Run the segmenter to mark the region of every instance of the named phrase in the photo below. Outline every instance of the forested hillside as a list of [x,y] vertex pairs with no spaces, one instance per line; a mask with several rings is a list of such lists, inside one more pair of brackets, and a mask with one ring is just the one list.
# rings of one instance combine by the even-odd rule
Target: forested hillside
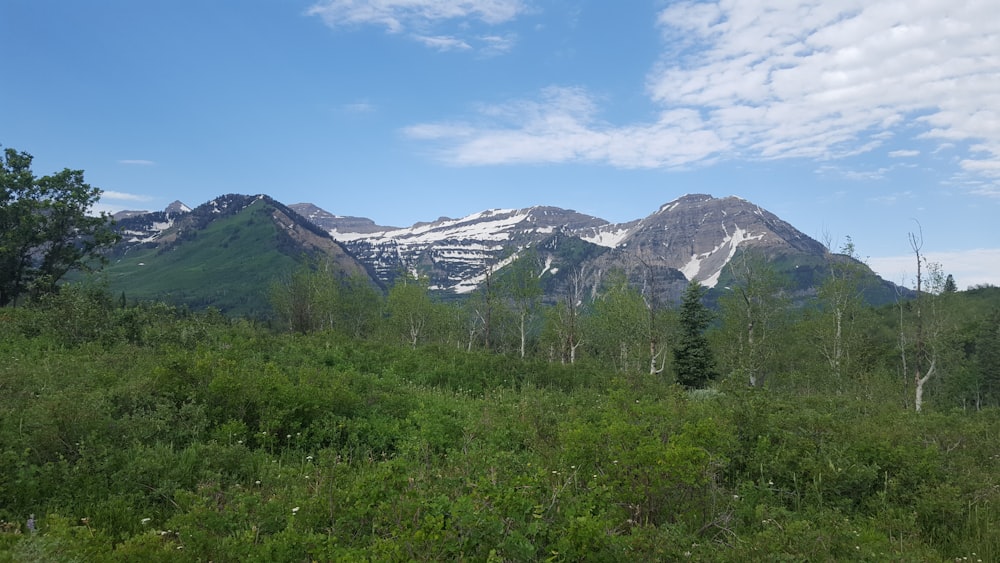
[[[532,277],[514,268],[463,303],[437,303],[421,280],[402,279],[385,297],[371,286],[310,266],[276,282],[270,290],[278,315],[270,324],[148,303],[123,302],[97,284],[68,285],[23,307],[0,309],[0,561],[270,561],[353,560],[613,561],[884,560],[1000,560],[1000,362],[1000,289],[954,292],[944,286],[883,309],[868,308],[846,270],[831,278],[810,308],[791,304],[782,298],[781,282],[749,258],[717,311],[702,307],[696,285],[682,307],[650,300],[623,278],[612,279],[596,298],[542,306]],[[915,410],[915,378],[928,375],[921,412]],[[677,378],[690,365],[700,365],[704,381]]]

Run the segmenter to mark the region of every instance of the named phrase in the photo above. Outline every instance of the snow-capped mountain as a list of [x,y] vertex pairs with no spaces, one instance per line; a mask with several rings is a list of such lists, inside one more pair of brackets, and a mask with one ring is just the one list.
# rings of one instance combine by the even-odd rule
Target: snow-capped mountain
[[[647,217],[621,224],[559,208],[545,207],[488,210],[457,219],[446,218],[405,228],[381,227],[368,219],[335,216],[307,203],[288,206],[318,224],[372,270],[381,281],[389,283],[402,272],[416,272],[429,276],[433,288],[461,293],[473,291],[489,270],[498,270],[529,248],[536,248],[543,261],[539,270],[554,275],[561,269],[589,270],[588,283],[595,284],[602,273],[616,268],[630,273],[639,267],[656,269],[658,277],[675,286],[673,294],[691,279],[714,288],[724,268],[740,249],[755,248],[770,256],[784,255],[825,256],[826,248],[768,211],[738,197],[714,198],[708,195],[687,195],[664,205]],[[572,256],[587,256],[583,260],[559,256],[555,246],[575,238],[577,246],[593,246],[588,251],[574,250]]]
[[381,281],[390,282],[403,271],[430,275],[432,288],[465,293],[474,290],[489,268],[498,269],[515,258],[520,250],[536,245],[559,231],[595,233],[608,225],[607,221],[572,211],[551,207],[535,207],[524,209],[496,209],[479,212],[459,219],[441,218],[432,222],[418,223],[408,228],[379,227],[369,220],[352,217],[342,217],[323,212],[310,204],[294,204],[289,207],[315,222],[349,250],[357,258],[368,265]]
[[146,211],[122,211],[114,214],[113,218],[118,225],[118,231],[124,244],[129,245],[155,241],[174,224],[175,219],[190,212],[191,208],[179,201],[174,201],[163,210],[154,212]]
[[[716,198],[706,195],[687,195],[665,204],[646,217],[619,224],[558,207],[487,210],[456,219],[444,217],[403,228],[382,226],[367,218],[338,216],[310,204],[283,205],[269,197],[232,194],[219,197],[192,209],[177,201],[163,211],[123,217],[116,224],[122,239],[110,255],[109,275],[130,295],[155,297],[166,292],[184,296],[193,304],[217,303],[220,295],[239,305],[260,298],[246,295],[251,280],[262,288],[287,274],[304,254],[334,261],[343,273],[370,276],[380,285],[388,288],[404,272],[427,276],[433,289],[458,295],[472,293],[490,275],[504,276],[504,267],[520,257],[531,258],[549,302],[573,293],[578,300],[594,296],[609,272],[622,271],[630,283],[662,301],[675,301],[691,279],[719,289],[729,284],[727,265],[748,248],[775,262],[799,295],[809,295],[828,273],[831,260],[843,260],[780,218],[752,203],[736,197]],[[891,284],[882,281],[883,296],[870,299],[877,303],[893,296]]]

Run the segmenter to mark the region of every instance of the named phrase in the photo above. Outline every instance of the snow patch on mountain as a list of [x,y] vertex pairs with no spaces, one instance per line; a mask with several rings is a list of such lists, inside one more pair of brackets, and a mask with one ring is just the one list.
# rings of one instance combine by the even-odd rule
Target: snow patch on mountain
[[[741,244],[752,240],[762,240],[765,235],[761,233],[756,235],[735,225],[731,234],[723,221],[722,228],[726,235],[724,239],[712,250],[704,253],[692,255],[691,259],[680,269],[688,280],[700,279],[701,285],[711,288],[715,287],[723,270],[735,255],[738,248]],[[722,249],[729,249],[722,261],[712,259]],[[711,262],[712,271],[702,272],[703,265],[707,262]]]
[[592,234],[584,234],[579,237],[584,241],[601,246],[611,248],[616,248],[633,232],[633,228],[614,226],[616,227],[606,230],[599,229]]
[[456,293],[461,294],[467,294],[474,291],[486,280],[487,276],[513,263],[517,258],[519,254],[515,253],[500,261],[489,269],[485,269],[481,274],[468,278],[463,279],[450,288]]

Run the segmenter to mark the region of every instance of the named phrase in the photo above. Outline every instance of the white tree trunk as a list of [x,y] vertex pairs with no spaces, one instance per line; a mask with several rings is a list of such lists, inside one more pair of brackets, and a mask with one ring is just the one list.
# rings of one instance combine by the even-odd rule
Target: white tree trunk
[[936,366],[936,359],[932,359],[926,374],[921,377],[918,370],[915,380],[915,411],[920,412],[922,408],[923,398],[923,388],[929,379],[934,375]]

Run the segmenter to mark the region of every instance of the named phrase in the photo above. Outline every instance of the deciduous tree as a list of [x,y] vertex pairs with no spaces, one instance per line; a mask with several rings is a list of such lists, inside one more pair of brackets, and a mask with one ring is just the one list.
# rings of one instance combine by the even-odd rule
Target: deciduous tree
[[503,273],[501,283],[501,292],[510,301],[512,309],[517,318],[519,338],[519,353],[522,358],[526,356],[528,333],[529,327],[536,314],[543,292],[539,276],[541,268],[537,252],[532,249],[526,249]]
[[65,169],[53,175],[36,177],[31,170],[32,155],[7,148],[0,158],[0,306],[15,304],[26,291],[36,296],[54,291],[59,281],[72,269],[87,269],[92,261],[100,257],[100,250],[118,240],[107,214],[91,215],[92,209],[103,191],[84,182],[83,171]]
[[394,335],[403,335],[404,340],[413,348],[426,339],[434,324],[437,306],[430,297],[427,278],[407,274],[397,278],[386,299],[387,322]]
[[722,358],[729,370],[738,374],[752,386],[763,385],[768,365],[776,354],[774,337],[784,323],[788,300],[782,293],[781,281],[778,275],[762,256],[750,253],[743,253],[730,262],[729,269],[734,281],[727,292],[719,301],[722,318],[722,327],[720,337],[722,344]]
[[593,303],[591,315],[587,318],[586,339],[589,343],[587,347],[596,355],[613,364],[620,372],[637,371],[643,368],[645,355],[644,346],[648,332],[646,325],[648,318],[642,295],[636,289],[629,285],[626,276],[621,271],[610,273],[605,283],[605,290]]
[[830,373],[838,379],[853,368],[852,362],[860,345],[861,336],[860,321],[867,311],[865,307],[863,298],[866,280],[866,268],[858,257],[853,241],[849,236],[838,254],[829,253],[828,257],[830,266],[828,275],[818,289],[818,295],[820,307],[818,323],[814,335],[819,350],[830,369]]

